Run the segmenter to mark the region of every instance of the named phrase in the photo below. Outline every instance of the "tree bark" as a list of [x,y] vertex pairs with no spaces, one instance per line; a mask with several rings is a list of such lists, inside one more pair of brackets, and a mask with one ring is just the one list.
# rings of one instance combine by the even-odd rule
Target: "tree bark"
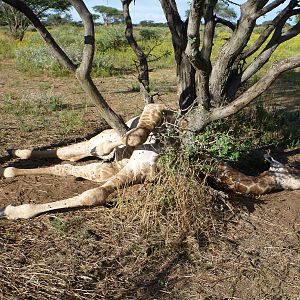
[[196,110],[193,111],[185,117],[183,128],[184,130],[196,133],[203,129],[205,125],[211,122],[225,118],[231,116],[235,114],[247,106],[265,91],[269,88],[272,83],[277,79],[279,75],[286,71],[299,67],[300,67],[300,55],[293,57],[289,58],[273,63],[266,75],[253,85],[246,91],[243,93],[232,102],[226,106],[215,108],[208,112],[200,112]]
[[181,20],[176,4],[176,0],[160,0],[172,37],[172,42],[174,50],[175,56],[176,65],[177,85],[177,93],[179,97],[179,105],[182,115],[186,113],[192,108],[195,103],[196,97],[196,85],[195,76],[196,72],[185,52],[187,44],[187,24]]

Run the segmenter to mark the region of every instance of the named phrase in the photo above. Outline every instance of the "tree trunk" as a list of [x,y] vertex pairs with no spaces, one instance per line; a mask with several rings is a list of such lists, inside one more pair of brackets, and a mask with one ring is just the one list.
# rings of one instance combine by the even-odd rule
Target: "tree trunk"
[[195,102],[196,96],[195,70],[188,58],[183,49],[175,46],[175,53],[177,68],[177,93],[179,96],[179,106],[181,110],[182,114],[184,114],[192,107],[194,102]]

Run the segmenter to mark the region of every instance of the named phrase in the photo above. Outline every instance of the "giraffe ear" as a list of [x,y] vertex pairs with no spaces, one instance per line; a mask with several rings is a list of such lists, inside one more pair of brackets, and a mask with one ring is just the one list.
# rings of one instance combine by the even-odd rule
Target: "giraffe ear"
[[270,163],[270,167],[277,168],[281,168],[285,166],[281,163],[277,161],[272,157],[268,154],[265,154],[264,157],[265,160]]

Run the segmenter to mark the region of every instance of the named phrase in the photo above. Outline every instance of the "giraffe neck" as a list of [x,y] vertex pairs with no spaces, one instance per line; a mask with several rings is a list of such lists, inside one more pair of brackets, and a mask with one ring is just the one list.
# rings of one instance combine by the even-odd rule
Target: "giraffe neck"
[[268,171],[265,172],[256,177],[254,176],[248,176],[240,172],[226,164],[222,164],[218,167],[217,176],[220,178],[221,182],[228,186],[231,190],[245,194],[254,194],[259,195],[271,192],[271,191],[283,189],[278,183],[275,176],[270,175]]

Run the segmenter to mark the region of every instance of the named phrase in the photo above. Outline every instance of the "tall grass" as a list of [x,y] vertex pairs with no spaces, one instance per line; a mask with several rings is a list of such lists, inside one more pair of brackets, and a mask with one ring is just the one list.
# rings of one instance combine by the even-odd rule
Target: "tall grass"
[[[93,65],[93,74],[97,76],[106,76],[131,72],[136,71],[136,58],[125,37],[124,32],[124,26],[97,26],[95,32],[96,43],[95,46],[95,53]],[[17,42],[8,39],[4,33],[0,33],[0,40],[5,42],[0,44],[0,58],[6,58],[6,56],[15,57],[17,67],[23,71],[35,72],[44,71],[52,75],[63,76],[69,73],[61,66],[37,32],[27,32],[22,42]],[[150,68],[158,68],[167,67],[175,63],[172,53],[172,48],[170,36],[166,37],[169,33],[167,28],[135,28],[135,34],[136,38],[148,57]],[[75,64],[80,64],[83,47],[83,28],[67,25],[49,29],[54,38],[64,51],[68,54]]]
[[[135,71],[136,57],[125,38],[123,25],[116,25],[114,26],[96,26],[95,31],[96,43],[95,47],[96,49],[93,68],[94,75],[104,76],[109,75],[122,74]],[[34,72],[39,71],[45,71],[55,75],[62,76],[68,73],[58,62],[37,32],[27,32],[22,42],[16,42],[9,38],[2,28],[0,32],[0,59],[11,58],[15,57],[17,66],[22,70]],[[149,55],[148,59],[151,68],[162,68],[176,65],[175,64],[171,40],[171,36],[167,27],[135,27],[134,32],[135,36],[145,53]],[[76,64],[80,62],[83,45],[83,28],[69,25],[63,25],[49,30],[58,43]],[[295,38],[279,46],[265,67],[267,67],[276,60],[295,55],[300,52],[300,36],[296,36]],[[218,51],[231,35],[230,31],[219,26],[216,31],[216,38],[214,41],[212,60],[216,58]],[[262,29],[259,28],[254,31],[249,42],[250,45],[257,39]],[[257,57],[257,53],[249,58],[246,63],[249,64]],[[265,72],[265,68],[257,74],[260,76]],[[262,50],[268,41],[260,48]]]
[[6,59],[10,59],[15,57],[15,50],[17,46],[17,45],[13,38],[12,38],[8,35],[2,30],[0,32],[0,58],[1,60]]

